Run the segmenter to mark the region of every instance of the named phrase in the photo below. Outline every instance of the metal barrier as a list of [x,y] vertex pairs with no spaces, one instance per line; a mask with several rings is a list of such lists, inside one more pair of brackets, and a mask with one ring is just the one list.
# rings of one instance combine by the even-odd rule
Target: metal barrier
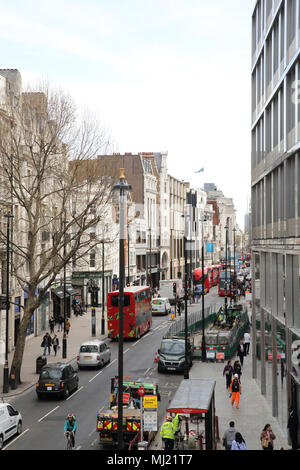
[[[189,334],[195,333],[196,331],[200,331],[202,328],[202,311],[203,310],[189,313],[187,317],[188,323],[188,330]],[[166,336],[184,336],[185,326],[185,317],[183,313],[178,319],[178,317],[173,321],[168,330]],[[205,324],[210,323],[213,319],[215,315],[215,305],[205,307],[204,312]]]

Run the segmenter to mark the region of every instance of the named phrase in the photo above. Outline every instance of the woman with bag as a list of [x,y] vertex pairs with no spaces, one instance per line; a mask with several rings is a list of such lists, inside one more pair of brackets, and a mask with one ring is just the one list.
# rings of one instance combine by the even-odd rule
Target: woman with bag
[[277,438],[276,437],[272,431],[270,424],[266,424],[262,432],[260,438],[263,451],[264,450],[272,450],[274,449],[274,445],[273,441]]

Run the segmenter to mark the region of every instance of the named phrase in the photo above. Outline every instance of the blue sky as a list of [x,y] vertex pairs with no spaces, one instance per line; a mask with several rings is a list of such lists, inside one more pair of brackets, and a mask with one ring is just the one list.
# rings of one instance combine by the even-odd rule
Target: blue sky
[[[78,103],[91,109],[109,129],[116,143],[116,151],[122,152],[157,151],[168,150],[169,173],[178,178],[188,180],[195,186],[208,182],[215,182],[225,195],[234,199],[239,223],[243,227],[243,219],[250,196],[250,81],[251,59],[251,16],[255,0],[50,0],[0,0],[1,22],[0,34],[1,68],[17,68],[22,75],[24,86],[45,78],[69,92]],[[206,170],[197,176],[194,172],[202,167]]]

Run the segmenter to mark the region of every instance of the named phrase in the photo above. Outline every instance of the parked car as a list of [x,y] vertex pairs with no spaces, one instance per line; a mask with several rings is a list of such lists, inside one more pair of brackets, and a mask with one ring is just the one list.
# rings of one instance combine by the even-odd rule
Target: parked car
[[0,450],[3,448],[4,442],[15,434],[19,435],[22,431],[22,417],[20,413],[13,408],[13,406],[8,403],[0,403]]
[[157,298],[152,299],[152,315],[161,314],[169,315],[167,314],[169,314],[171,310],[171,306],[168,298],[157,297]]
[[78,385],[79,381],[78,373],[72,365],[58,362],[58,363],[49,364],[43,366],[37,383],[36,384],[36,392],[39,399],[43,397],[59,395],[60,396],[66,398],[70,395],[71,392],[78,389]]
[[78,368],[87,367],[103,367],[105,364],[110,362],[111,358],[111,353],[110,349],[105,342],[97,339],[93,340],[87,341],[81,344],[79,352],[77,359]]

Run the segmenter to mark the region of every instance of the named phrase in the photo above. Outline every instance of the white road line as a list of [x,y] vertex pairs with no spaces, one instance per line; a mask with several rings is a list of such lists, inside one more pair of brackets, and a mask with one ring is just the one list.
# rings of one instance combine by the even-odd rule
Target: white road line
[[128,348],[122,353],[124,354],[130,350],[130,348]]
[[93,381],[96,377],[103,373],[103,370],[100,371],[100,372],[96,374],[93,378],[89,380],[89,383]]
[[110,367],[113,363],[117,361],[117,358],[115,359],[106,366],[106,368]]
[[88,434],[89,437],[93,436],[91,435],[93,434],[97,431],[94,429]]
[[80,450],[82,446],[78,446],[75,450]]
[[25,429],[27,430],[21,431],[23,432],[19,435],[9,443],[4,446],[3,449],[4,450],[14,443],[16,441],[28,431],[29,431],[29,428]]
[[45,418],[48,416],[57,409],[60,407],[58,406],[56,407],[48,413],[38,420],[38,422],[40,422]]
[[67,401],[72,398],[84,388],[82,385],[78,390],[68,397],[66,400]]
[[150,367],[146,370],[145,375],[146,377],[151,368]]
[[141,338],[133,344],[133,348],[134,347],[144,338]]

